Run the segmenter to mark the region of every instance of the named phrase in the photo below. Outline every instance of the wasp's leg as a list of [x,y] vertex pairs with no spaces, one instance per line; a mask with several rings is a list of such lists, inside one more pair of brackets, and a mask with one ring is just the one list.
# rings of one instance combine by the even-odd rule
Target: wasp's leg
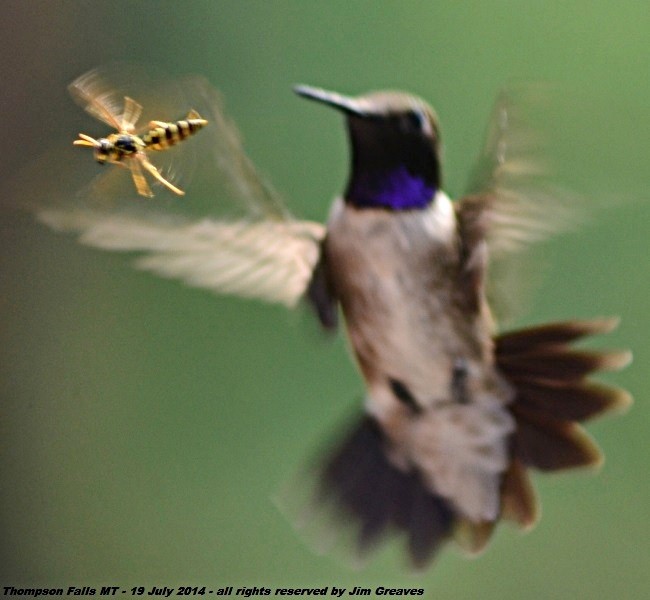
[[148,161],[144,154],[139,154],[138,158],[144,168],[154,177],[161,183],[166,186],[170,190],[178,195],[184,195],[184,192],[172,184],[163,177],[153,164]]
[[136,187],[138,194],[147,197],[152,197],[154,196],[143,174],[141,167],[140,162],[136,160],[129,160],[129,166],[135,187]]

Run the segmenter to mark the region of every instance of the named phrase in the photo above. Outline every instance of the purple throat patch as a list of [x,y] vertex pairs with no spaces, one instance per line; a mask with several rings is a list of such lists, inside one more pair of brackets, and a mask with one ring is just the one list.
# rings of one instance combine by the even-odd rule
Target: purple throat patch
[[358,173],[354,179],[347,194],[347,198],[352,204],[362,207],[382,207],[397,210],[422,209],[429,205],[435,195],[436,189],[434,185],[427,182],[420,176],[410,173],[405,166],[400,166],[391,171]]

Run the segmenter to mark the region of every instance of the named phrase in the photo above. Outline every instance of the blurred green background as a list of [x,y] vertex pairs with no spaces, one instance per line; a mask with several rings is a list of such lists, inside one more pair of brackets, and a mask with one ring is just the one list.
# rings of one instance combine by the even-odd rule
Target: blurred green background
[[116,59],[155,65],[174,75],[200,72],[221,90],[244,135],[249,154],[286,195],[295,214],[325,219],[330,199],[342,189],[347,171],[347,147],[340,119],[292,96],[290,85],[301,81],[353,94],[384,87],[408,89],[430,100],[442,119],[448,191],[460,194],[480,144],[492,103],[501,85],[513,80],[552,80],[571,85],[577,99],[567,120],[565,180],[584,193],[626,199],[614,210],[596,214],[589,227],[544,246],[550,267],[524,324],[576,316],[622,315],[621,329],[597,343],[634,349],[634,365],[606,379],[631,390],[637,401],[629,415],[589,425],[608,457],[602,472],[536,477],[544,514],[536,530],[524,537],[507,525],[499,530],[486,554],[471,562],[449,548],[431,571],[417,578],[405,572],[399,543],[390,544],[365,570],[353,572],[334,559],[310,554],[269,499],[284,479],[361,398],[363,389],[342,337],[324,341],[306,313],[289,314],[282,308],[211,295],[129,270],[126,258],[84,248],[35,224],[28,215],[3,212],[0,222],[0,362],[1,586],[136,585],[423,587],[430,598],[640,598],[650,589],[650,486],[648,479],[650,320],[648,315],[650,210],[648,205],[650,146],[650,8],[642,2],[343,2],[218,1],[192,2],[69,2],[5,0],[0,27],[3,129],[0,138],[2,182],[47,147],[51,139],[74,139],[84,115],[67,97],[66,84],[86,70]]

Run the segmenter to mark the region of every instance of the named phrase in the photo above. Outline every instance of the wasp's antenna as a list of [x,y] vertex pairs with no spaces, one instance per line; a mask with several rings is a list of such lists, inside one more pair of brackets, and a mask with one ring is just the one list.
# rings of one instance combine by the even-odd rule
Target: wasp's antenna
[[93,138],[85,134],[81,133],[79,135],[79,139],[74,141],[72,144],[78,146],[97,147],[99,146],[99,142]]

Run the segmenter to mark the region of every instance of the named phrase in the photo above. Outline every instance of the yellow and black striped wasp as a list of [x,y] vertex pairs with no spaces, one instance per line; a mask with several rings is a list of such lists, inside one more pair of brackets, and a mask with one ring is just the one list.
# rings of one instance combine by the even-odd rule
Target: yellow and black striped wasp
[[122,100],[93,71],[76,80],[70,86],[70,93],[91,115],[117,130],[105,137],[97,139],[81,132],[73,145],[93,148],[95,160],[101,164],[112,163],[129,169],[138,194],[147,198],[154,195],[143,173],[147,173],[175,194],[184,195],[183,191],[166,178],[150,160],[148,155],[149,151],[159,151],[166,150],[196,133],[209,123],[192,108],[184,119],[173,122],[155,120],[149,122],[148,129],[138,135],[136,125],[143,112],[142,105],[129,96],[123,96],[123,106],[116,106],[116,102]]

